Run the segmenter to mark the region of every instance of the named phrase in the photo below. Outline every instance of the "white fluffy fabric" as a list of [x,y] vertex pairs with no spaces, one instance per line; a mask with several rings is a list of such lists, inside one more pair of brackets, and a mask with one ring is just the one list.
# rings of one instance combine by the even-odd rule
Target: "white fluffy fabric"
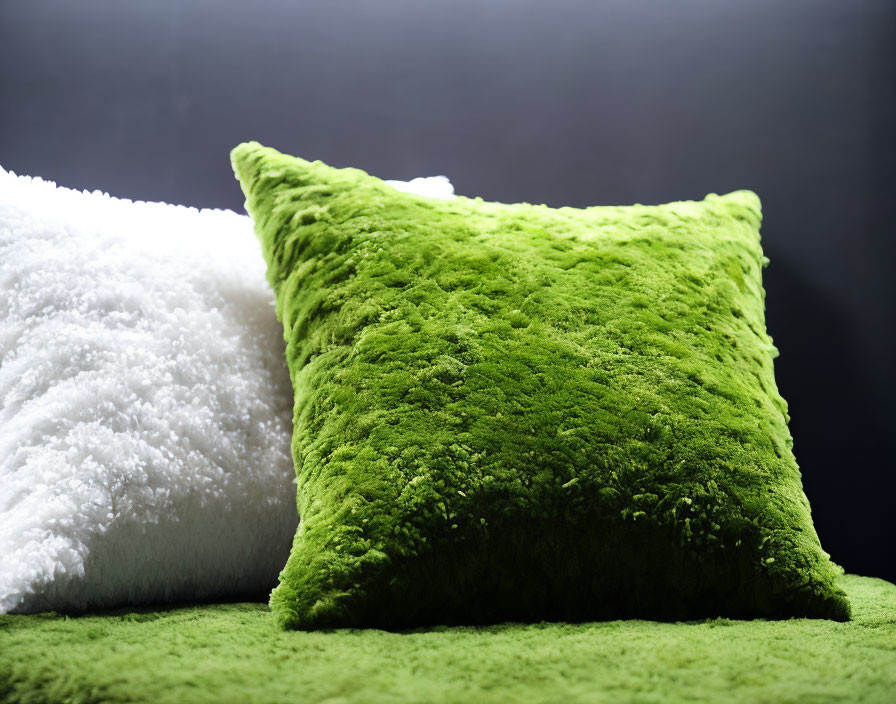
[[[292,392],[284,360],[284,342],[250,219],[236,213],[115,199],[104,194],[75,191],[0,170],[0,612],[71,611],[153,603],[264,595],[271,587],[288,554],[297,523],[290,449]],[[450,197],[453,191],[446,178],[392,184],[427,196]]]
[[449,199],[455,196],[453,185],[447,177],[443,176],[434,176],[430,177],[421,177],[415,178],[408,182],[389,180],[385,182],[398,190],[419,195],[442,199]]

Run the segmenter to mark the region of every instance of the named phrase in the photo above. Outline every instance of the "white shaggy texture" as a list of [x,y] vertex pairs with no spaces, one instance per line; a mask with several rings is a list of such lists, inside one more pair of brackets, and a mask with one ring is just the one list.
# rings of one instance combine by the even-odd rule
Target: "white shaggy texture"
[[442,199],[449,199],[455,196],[453,185],[447,177],[443,176],[434,176],[430,177],[421,177],[415,178],[408,182],[389,180],[385,182],[398,190],[419,195]]
[[[116,199],[103,194],[74,191],[0,170],[0,612],[67,611],[266,594],[286,560],[297,523],[290,447],[292,392],[285,364],[282,330],[274,314],[274,299],[265,280],[263,260],[249,218],[235,213]],[[446,178],[437,177],[394,186],[437,198],[454,193]]]

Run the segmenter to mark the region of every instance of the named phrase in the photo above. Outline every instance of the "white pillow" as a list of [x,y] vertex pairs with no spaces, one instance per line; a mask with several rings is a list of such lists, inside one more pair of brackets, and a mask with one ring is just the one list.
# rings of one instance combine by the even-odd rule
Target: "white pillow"
[[[284,358],[284,341],[250,218],[230,212],[115,199],[101,193],[78,192],[0,170],[0,612],[69,611],[158,602],[262,595],[272,587],[287,556],[297,523],[290,448],[292,392]],[[434,197],[451,197],[448,180],[435,177],[395,186]]]

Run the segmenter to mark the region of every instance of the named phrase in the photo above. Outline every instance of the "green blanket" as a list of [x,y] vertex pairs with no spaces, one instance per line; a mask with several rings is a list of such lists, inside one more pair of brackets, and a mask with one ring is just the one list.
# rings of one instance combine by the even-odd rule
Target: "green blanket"
[[575,624],[510,624],[488,627],[437,628],[399,633],[370,630],[284,632],[278,629],[265,604],[210,605],[68,618],[54,615],[0,617],[0,701],[7,702],[346,702],[461,702],[776,701],[896,701],[896,585],[876,579],[845,575],[840,582],[853,603],[853,621],[844,623],[821,620],[753,621],[712,620],[686,623],[627,621]]

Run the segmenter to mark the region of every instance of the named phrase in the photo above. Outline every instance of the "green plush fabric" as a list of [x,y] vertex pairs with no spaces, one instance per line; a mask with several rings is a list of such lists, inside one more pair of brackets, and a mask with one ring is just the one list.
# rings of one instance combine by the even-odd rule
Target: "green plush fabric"
[[442,627],[399,634],[375,630],[315,632],[278,630],[266,605],[233,604],[67,618],[53,615],[0,616],[0,700],[9,704],[118,703],[148,704],[334,702],[368,704],[378,702],[480,703],[501,702],[892,702],[896,686],[896,586],[879,580],[850,576],[840,578],[853,604],[854,619],[846,624],[822,620],[734,621],[721,619],[688,623],[617,621],[579,624],[512,624],[484,627]]
[[271,604],[284,627],[378,626],[620,618],[789,617],[849,618],[848,600],[834,584],[835,568],[819,544],[792,451],[785,404],[774,385],[772,344],[764,325],[759,198],[747,191],[660,206],[565,208],[484,202],[480,199],[439,200],[402,193],[364,172],[310,163],[252,143],[236,147],[231,156],[262,246],[284,330],[295,401],[293,442],[300,526]]

